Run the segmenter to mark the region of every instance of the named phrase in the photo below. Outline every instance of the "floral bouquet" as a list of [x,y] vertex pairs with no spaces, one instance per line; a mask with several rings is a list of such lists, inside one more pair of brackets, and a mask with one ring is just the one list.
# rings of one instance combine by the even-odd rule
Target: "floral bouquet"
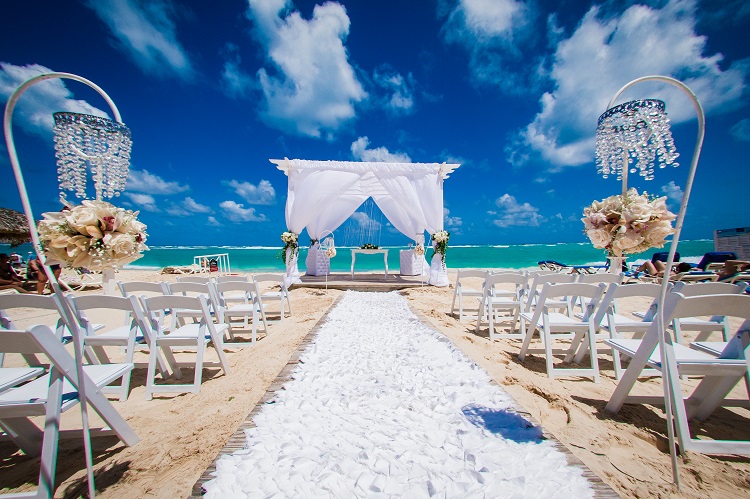
[[611,196],[601,201],[596,201],[590,206],[584,209],[584,231],[596,248],[606,249],[609,256],[620,257],[624,254],[640,253],[651,248],[660,248],[664,246],[666,237],[674,233],[672,221],[677,217],[666,208],[666,197],[650,198],[647,193],[640,194],[632,187],[626,194]]
[[326,257],[330,258],[328,259],[335,257],[337,253],[335,247],[329,247],[325,252]]
[[379,246],[374,245],[369,243],[362,245],[360,249],[379,249]]
[[431,239],[433,243],[435,253],[439,253],[444,264],[445,261],[445,256],[447,249],[447,243],[451,235],[446,230],[441,230],[431,235]]
[[61,212],[51,212],[43,214],[44,219],[38,223],[39,236],[47,258],[73,268],[81,267],[91,270],[107,270],[125,265],[141,257],[141,253],[149,248],[145,245],[146,237],[146,226],[137,220],[138,212],[119,208],[107,202],[96,200],[83,200],[82,204]]
[[420,256],[424,255],[425,254],[425,250],[423,245],[421,244],[417,244],[414,249],[414,251],[415,255]]
[[281,240],[285,243],[284,247],[281,252],[282,261],[286,264],[286,249],[292,249],[292,255],[295,255],[298,249],[298,234],[288,231],[284,231],[281,236]]

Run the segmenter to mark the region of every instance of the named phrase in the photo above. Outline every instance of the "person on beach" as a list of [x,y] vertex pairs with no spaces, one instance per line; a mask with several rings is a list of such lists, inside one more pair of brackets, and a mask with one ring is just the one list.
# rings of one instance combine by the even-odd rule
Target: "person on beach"
[[[654,262],[646,261],[636,270],[639,272],[645,272],[648,276],[655,277],[660,277],[664,276],[666,267],[665,262],[658,260]],[[692,267],[689,263],[681,262],[674,267],[672,269],[671,275],[690,271]]]
[[719,272],[719,281],[730,280],[735,277],[739,273],[750,269],[750,261],[734,260],[726,260],[723,267]]
[[2,253],[0,256],[0,290],[9,289],[14,289],[20,293],[25,293],[27,292],[23,287],[24,282],[23,278],[19,275],[17,273],[10,262],[10,258],[8,254]]
[[[45,272],[43,267],[37,257],[30,260],[29,261],[27,269],[27,278],[31,280],[35,278],[37,281],[36,289],[38,294],[43,294],[49,280],[48,276]],[[49,266],[56,279],[59,279],[61,272],[61,266],[58,264],[54,264]]]

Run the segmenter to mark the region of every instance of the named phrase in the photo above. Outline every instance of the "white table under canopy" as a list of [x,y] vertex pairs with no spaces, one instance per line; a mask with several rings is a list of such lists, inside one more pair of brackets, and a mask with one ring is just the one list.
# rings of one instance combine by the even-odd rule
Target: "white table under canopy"
[[[328,161],[271,159],[288,177],[288,190],[285,214],[288,231],[298,234],[305,228],[311,239],[318,239],[334,231],[350,217],[367,198],[372,198],[383,214],[397,230],[416,242],[425,232],[432,234],[444,229],[443,182],[460,165],[443,163],[407,163]],[[440,286],[448,284],[444,266],[438,255],[436,265],[434,257],[429,283]],[[291,265],[287,264],[287,277],[292,282],[299,279],[296,258],[292,258]]]

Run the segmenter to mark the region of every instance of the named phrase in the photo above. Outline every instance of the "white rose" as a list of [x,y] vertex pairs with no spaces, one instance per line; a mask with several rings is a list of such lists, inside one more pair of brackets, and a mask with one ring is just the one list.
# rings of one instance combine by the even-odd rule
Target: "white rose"
[[129,257],[135,253],[138,248],[134,239],[131,235],[119,233],[108,233],[105,237],[104,241],[111,251],[114,257],[117,258]]
[[663,243],[666,237],[674,233],[674,229],[672,227],[670,222],[665,221],[651,223],[645,233],[646,239],[654,245]]
[[638,202],[627,205],[622,212],[622,216],[627,223],[639,222],[644,223],[651,219],[653,212],[652,206],[647,202]]
[[611,241],[611,236],[609,232],[605,229],[590,229],[586,233],[593,245],[597,248],[604,248],[608,246]]
[[625,253],[632,252],[631,249],[636,247],[641,244],[644,240],[643,236],[633,231],[628,231],[616,238],[613,243],[613,247],[618,249]]
[[63,213],[63,215],[69,226],[75,231],[81,234],[89,235],[90,233],[88,229],[90,227],[98,227],[100,220],[95,210],[82,206],[78,206],[67,212]]

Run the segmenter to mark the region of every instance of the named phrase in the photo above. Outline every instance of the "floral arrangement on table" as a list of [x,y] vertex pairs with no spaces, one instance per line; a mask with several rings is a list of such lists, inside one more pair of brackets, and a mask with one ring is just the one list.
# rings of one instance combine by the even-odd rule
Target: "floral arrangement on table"
[[660,248],[664,246],[666,237],[674,233],[672,221],[677,217],[666,208],[666,197],[650,198],[647,193],[640,194],[632,187],[623,195],[610,196],[601,201],[596,201],[590,206],[584,209],[584,231],[596,248],[606,249],[610,257],[620,257],[624,254],[640,253],[651,248]]
[[85,268],[91,270],[102,270],[113,269],[132,262],[142,256],[142,252],[149,249],[145,243],[147,237],[145,225],[136,219],[139,213],[117,207],[107,202],[98,200],[83,200],[81,205],[74,206],[63,211],[43,213],[44,219],[38,223],[38,230],[45,255],[50,261],[57,262],[71,268]]
[[326,249],[325,254],[329,259],[335,257],[337,253],[335,247],[330,247]]
[[286,258],[287,249],[291,249],[291,256],[296,256],[298,249],[298,234],[288,231],[286,231],[281,234],[281,239],[285,244],[280,254],[280,256],[285,264],[287,263]]
[[361,246],[360,249],[370,249],[372,250],[379,249],[379,246],[374,245],[369,243],[368,243]]
[[440,254],[442,260],[445,264],[445,257],[447,250],[447,245],[450,235],[447,231],[441,230],[431,235],[431,240],[433,241],[434,253]]

